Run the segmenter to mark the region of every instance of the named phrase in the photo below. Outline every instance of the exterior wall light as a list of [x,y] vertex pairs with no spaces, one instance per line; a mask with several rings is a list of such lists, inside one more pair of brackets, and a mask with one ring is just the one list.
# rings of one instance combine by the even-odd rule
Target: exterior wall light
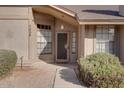
[[64,30],[64,25],[61,25],[60,29],[61,27],[61,30]]

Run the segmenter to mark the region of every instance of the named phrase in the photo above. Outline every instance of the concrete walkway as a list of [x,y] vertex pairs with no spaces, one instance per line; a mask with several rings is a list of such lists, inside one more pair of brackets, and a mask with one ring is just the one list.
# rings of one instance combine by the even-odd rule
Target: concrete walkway
[[61,67],[57,69],[55,80],[54,84],[54,88],[83,88],[80,83],[73,68],[67,68]]
[[23,69],[20,69],[20,67],[16,67],[14,70],[14,71],[4,78],[0,80],[0,88],[53,88],[51,87],[58,88],[80,88],[82,87],[79,82],[75,73],[74,68],[76,68],[76,65],[70,64],[50,64],[42,62],[36,62],[34,63],[28,67],[28,66],[23,67]]
[[53,86],[53,82],[56,72],[56,68],[51,65],[47,64],[48,63],[37,62],[33,64],[31,65],[33,66],[28,66],[22,68],[24,69],[20,69],[20,67],[16,67],[14,70],[14,71],[4,78],[0,80],[0,88],[52,88]]

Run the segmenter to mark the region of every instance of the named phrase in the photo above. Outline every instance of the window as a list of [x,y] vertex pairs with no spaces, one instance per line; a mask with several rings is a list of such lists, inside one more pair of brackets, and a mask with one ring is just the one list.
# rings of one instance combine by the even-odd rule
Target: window
[[97,26],[96,29],[96,52],[107,52],[113,54],[114,54],[114,39],[115,27],[113,26]]
[[72,32],[72,53],[75,54],[76,52],[76,32]]
[[39,28],[37,32],[37,51],[38,55],[47,54],[51,54],[52,52],[52,41],[51,37],[52,39],[51,30],[50,31],[51,27],[47,25],[39,25],[38,23],[37,28]]
[[37,24],[37,28],[42,29],[44,29],[51,30],[51,26],[49,25],[47,25]]

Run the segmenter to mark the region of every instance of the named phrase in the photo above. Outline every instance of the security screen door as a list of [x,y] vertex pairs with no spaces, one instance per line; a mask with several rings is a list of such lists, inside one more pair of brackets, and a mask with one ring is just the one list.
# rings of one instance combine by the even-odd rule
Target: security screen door
[[60,62],[67,62],[68,60],[68,50],[69,52],[68,47],[69,49],[68,42],[68,33],[64,32],[58,32],[57,35],[57,61]]

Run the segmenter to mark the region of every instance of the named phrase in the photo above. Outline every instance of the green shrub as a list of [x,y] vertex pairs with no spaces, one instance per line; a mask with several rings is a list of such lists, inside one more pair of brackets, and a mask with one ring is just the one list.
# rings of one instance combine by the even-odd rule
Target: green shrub
[[7,74],[9,72],[15,67],[17,61],[17,57],[15,52],[10,50],[0,50],[0,77]]
[[97,53],[92,55],[85,57],[87,58],[80,58],[79,62],[80,68],[80,77],[81,79],[87,87],[105,87],[103,88],[108,87],[124,87],[124,71],[123,67],[120,63],[118,58],[113,55],[105,53]]

